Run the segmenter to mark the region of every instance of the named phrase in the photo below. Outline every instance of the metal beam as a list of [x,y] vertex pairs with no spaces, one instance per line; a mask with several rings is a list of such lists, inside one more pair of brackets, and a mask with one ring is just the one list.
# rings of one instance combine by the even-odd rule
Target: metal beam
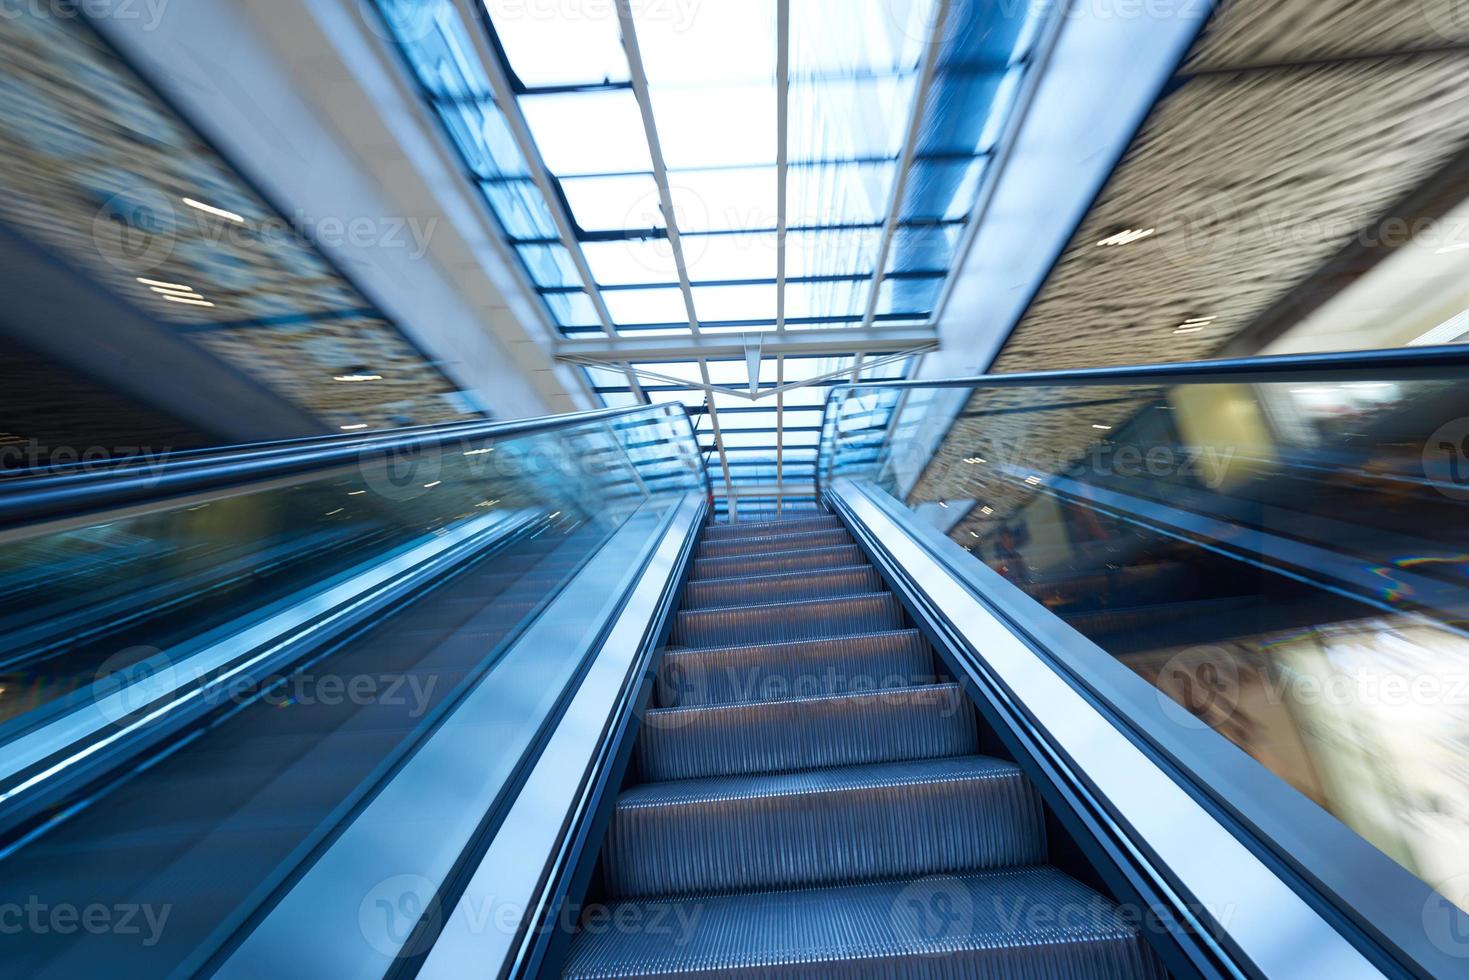
[[[629,67],[630,79],[639,107],[664,217],[667,234],[674,259],[692,337],[700,337],[700,329],[691,290],[690,277],[676,219],[666,165],[657,131],[645,68],[641,56],[636,27],[629,0],[617,0],[616,6],[623,44]],[[710,378],[707,365],[702,357],[697,360],[701,377],[707,392],[708,412],[727,489],[731,486],[728,460],[719,424],[714,392],[709,390]],[[732,523],[737,519],[735,503],[730,499],[730,519]]]
[[930,35],[921,61],[919,78],[915,89],[908,128],[894,183],[892,195],[878,250],[863,326],[868,329],[874,321],[880,297],[881,286],[886,270],[916,152],[924,114],[942,50],[951,0],[936,0]]
[[[488,8],[475,0],[455,0],[458,11],[466,24],[479,23],[483,29],[469,32],[476,51],[485,69],[495,99],[529,168],[533,181],[547,204],[562,244],[568,251],[582,283],[591,300],[605,335],[610,339],[616,336],[614,325],[577,239],[573,223],[563,204],[562,198],[552,183],[552,178],[522,112],[506,68],[494,46],[488,43],[489,22]],[[637,383],[630,371],[625,371],[630,387],[636,388]]]
[[785,332],[787,252],[789,144],[788,131],[790,77],[790,0],[777,0],[777,185],[776,330],[778,334]]
[[[556,345],[558,359],[618,363],[625,361],[693,361],[701,358],[738,360],[743,357],[745,345],[741,334],[704,334],[694,338],[624,336],[616,338],[563,339]],[[763,341],[765,356],[832,356],[858,353],[883,354],[938,345],[938,335],[931,325],[916,327],[883,327],[788,331],[783,334],[769,334]]]

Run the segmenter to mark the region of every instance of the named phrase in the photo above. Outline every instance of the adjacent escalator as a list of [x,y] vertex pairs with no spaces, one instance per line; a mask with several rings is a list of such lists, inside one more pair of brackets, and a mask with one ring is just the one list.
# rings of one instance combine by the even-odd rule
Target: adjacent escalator
[[[710,527],[693,568],[634,752],[632,782],[616,800],[601,857],[598,890],[609,906],[585,918],[564,967],[566,977],[843,975],[1122,978],[1163,976],[1154,955],[1106,898],[1049,864],[1042,800],[1014,763],[980,754],[981,728],[973,707],[959,686],[946,680],[932,650],[835,516]],[[632,921],[648,928],[606,928]]]

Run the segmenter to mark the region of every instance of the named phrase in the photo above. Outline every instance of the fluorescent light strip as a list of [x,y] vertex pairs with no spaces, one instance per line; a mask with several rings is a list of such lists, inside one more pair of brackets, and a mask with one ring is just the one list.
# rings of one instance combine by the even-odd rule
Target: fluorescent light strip
[[162,298],[174,302],[189,305],[211,308],[215,307],[215,304],[196,297],[181,296],[168,293],[161,293]]
[[368,428],[367,423],[358,423],[360,424],[341,425],[340,429],[344,431],[356,431]]
[[137,277],[136,281],[147,286],[180,291],[194,292],[193,288],[186,285],[154,280],[142,277]]
[[187,205],[201,211],[238,223],[244,223],[246,219],[242,216],[233,212],[208,205],[193,199],[185,197],[182,201]]

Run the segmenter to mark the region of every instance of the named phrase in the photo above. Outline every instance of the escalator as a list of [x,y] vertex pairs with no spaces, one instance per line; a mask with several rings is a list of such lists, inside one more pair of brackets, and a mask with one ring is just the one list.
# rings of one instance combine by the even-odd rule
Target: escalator
[[[1049,864],[1042,800],[1015,763],[981,754],[980,722],[959,684],[943,675],[932,650],[835,516],[711,527],[698,554],[658,677],[657,706],[647,711],[634,754],[635,781],[617,797],[602,850],[600,882],[610,922],[678,922],[680,935],[583,927],[566,961],[564,976],[581,979],[640,976],[958,976],[1148,978],[1164,976],[1156,957],[1105,898]],[[1089,914],[1056,920],[1057,908],[1087,909]]]

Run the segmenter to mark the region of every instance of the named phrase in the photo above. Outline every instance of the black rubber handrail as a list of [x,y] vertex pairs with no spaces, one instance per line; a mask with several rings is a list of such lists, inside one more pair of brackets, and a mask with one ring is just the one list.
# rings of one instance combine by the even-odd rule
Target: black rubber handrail
[[[824,404],[823,431],[832,417],[832,406],[851,392],[888,389],[1058,387],[1235,383],[1343,382],[1397,380],[1427,380],[1446,376],[1446,372],[1469,370],[1469,345],[1448,345],[1226,359],[1159,364],[984,375],[966,377],[845,383],[831,387]],[[818,497],[828,441],[824,434],[818,445],[816,473]]]
[[71,464],[36,475],[23,474],[0,480],[0,527],[13,527],[40,521],[174,498],[220,488],[305,473],[346,463],[385,458],[391,454],[460,442],[484,442],[644,414],[650,417],[689,415],[679,403],[591,411],[505,422],[470,422],[356,433],[345,433],[167,454],[157,458]]

